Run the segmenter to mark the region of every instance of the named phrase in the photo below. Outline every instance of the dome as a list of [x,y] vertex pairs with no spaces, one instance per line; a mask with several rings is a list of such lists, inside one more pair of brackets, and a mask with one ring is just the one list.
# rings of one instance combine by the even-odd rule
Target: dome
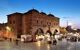
[[50,16],[56,17],[54,15],[50,14],[47,15]]
[[39,13],[42,14],[46,15],[47,14],[43,12]]
[[30,13],[35,12],[39,13],[39,11],[35,9],[32,9],[27,12],[23,14],[29,14],[27,13],[32,14]]
[[32,9],[27,12],[27,13],[32,12],[35,11],[33,12],[38,12],[39,14],[39,11],[35,9]]

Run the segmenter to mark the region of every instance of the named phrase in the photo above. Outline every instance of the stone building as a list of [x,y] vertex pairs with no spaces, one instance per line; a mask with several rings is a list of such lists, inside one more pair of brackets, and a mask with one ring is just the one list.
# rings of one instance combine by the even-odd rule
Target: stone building
[[49,14],[47,15],[46,13],[37,11],[36,9],[32,9],[27,12],[22,14],[20,13],[15,13],[8,15],[8,24],[12,27],[12,31],[13,29],[16,34],[17,32],[17,36],[23,34],[29,34],[35,36],[37,33],[38,35],[47,33],[54,34],[54,32],[56,29],[59,33],[59,18],[54,16],[55,15]]
[[11,14],[7,15],[8,17],[8,25],[11,29],[11,30],[16,36],[17,34],[17,38],[18,36],[19,38],[22,33],[22,18],[23,14],[21,13],[16,12],[16,13]]
[[0,23],[0,38],[3,37],[5,37],[6,31],[6,29],[7,23]]

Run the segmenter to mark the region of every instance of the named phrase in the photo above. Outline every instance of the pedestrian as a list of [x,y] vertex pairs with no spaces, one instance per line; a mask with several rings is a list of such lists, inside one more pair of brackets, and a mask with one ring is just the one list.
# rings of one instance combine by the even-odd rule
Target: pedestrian
[[16,45],[18,45],[18,41],[20,40],[16,39],[15,41]]
[[53,40],[53,45],[56,45],[57,43],[56,39]]

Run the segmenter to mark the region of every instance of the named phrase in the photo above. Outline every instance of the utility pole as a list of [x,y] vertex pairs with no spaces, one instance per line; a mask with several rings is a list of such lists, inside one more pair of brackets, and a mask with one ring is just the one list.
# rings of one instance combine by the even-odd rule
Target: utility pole
[[68,19],[67,21],[67,28],[68,26]]

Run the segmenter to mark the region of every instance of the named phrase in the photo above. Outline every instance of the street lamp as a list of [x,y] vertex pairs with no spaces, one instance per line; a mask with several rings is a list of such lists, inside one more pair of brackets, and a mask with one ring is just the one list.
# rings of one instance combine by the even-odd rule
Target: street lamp
[[11,31],[11,28],[8,26],[6,27],[7,31]]

